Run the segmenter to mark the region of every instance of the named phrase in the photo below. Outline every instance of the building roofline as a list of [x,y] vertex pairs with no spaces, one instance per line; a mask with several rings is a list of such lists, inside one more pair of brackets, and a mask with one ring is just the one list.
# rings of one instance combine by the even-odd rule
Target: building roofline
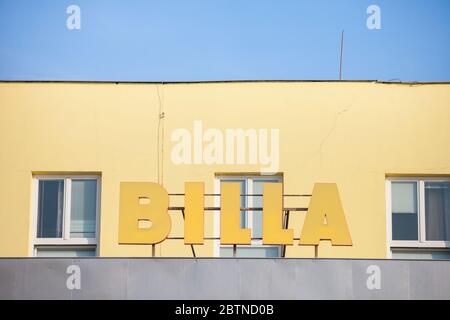
[[392,84],[417,85],[446,84],[450,84],[450,81],[432,81],[428,82],[418,81],[403,81],[371,80],[278,80],[209,80],[187,81],[126,81],[98,80],[0,80],[0,83],[78,83],[83,84],[87,83],[110,84],[199,84],[232,83],[369,83]]

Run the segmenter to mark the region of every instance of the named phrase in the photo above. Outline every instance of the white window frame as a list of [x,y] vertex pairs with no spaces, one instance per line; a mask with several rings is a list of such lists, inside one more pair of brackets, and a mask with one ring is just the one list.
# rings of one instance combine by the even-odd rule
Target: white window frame
[[[450,248],[450,241],[434,241],[426,240],[425,211],[425,182],[450,182],[450,178],[432,177],[420,176],[422,177],[390,177],[386,179],[386,211],[387,231],[388,257],[392,257],[392,250],[404,248],[441,249]],[[392,199],[391,186],[392,182],[413,182],[417,183],[418,215],[418,240],[410,240],[406,241],[400,240],[392,240]]]
[[[49,248],[49,247],[65,249],[69,247],[74,249],[95,248],[95,254],[97,257],[99,250],[98,242],[100,227],[99,229],[100,215],[100,191],[100,175],[50,175],[34,175],[32,181],[32,197],[33,195],[32,203],[31,236],[32,241],[31,246],[31,256],[37,256],[37,250],[40,248]],[[38,207],[39,195],[39,180],[64,180],[64,194],[63,217],[63,223],[62,238],[37,238]],[[70,238],[71,202],[72,180],[77,180],[79,179],[83,180],[87,179],[96,181],[96,221],[95,238]]]
[[[220,194],[220,185],[221,181],[234,180],[245,180],[246,189],[245,190],[245,194],[252,194],[253,186],[253,181],[260,180],[277,179],[283,186],[283,176],[279,175],[274,176],[235,174],[225,174],[221,175],[215,175],[214,188],[216,194]],[[251,240],[251,245],[238,245],[239,248],[270,248],[272,247],[278,249],[278,253],[281,254],[281,247],[277,245],[263,245],[261,240]],[[214,214],[214,237],[220,238],[220,211],[216,211]],[[253,237],[253,211],[246,211],[246,228],[249,228],[251,232],[251,237]],[[219,240],[214,240],[214,248],[213,257],[220,257],[220,248],[234,247],[230,245],[221,245]],[[253,197],[247,197],[246,202],[246,207],[253,207]],[[216,196],[214,200],[214,207],[220,207],[220,197]]]
[[[74,250],[72,251],[83,250],[93,250],[95,254],[93,255],[97,257],[97,250],[98,250],[96,245],[36,245],[34,248],[34,257],[38,257],[37,252],[38,254],[38,250],[50,250],[55,249],[55,251],[59,251],[59,250],[63,251],[67,251]],[[62,259],[66,256],[61,256]]]

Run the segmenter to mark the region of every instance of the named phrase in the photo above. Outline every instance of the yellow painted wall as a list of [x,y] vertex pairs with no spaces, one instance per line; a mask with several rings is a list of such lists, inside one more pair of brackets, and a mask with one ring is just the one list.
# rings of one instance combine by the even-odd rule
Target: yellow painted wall
[[[354,245],[350,247],[332,247],[325,241],[319,248],[320,257],[386,258],[385,175],[390,174],[450,174],[450,84],[427,84],[417,85],[362,82],[238,82],[230,83],[164,84],[66,83],[0,83],[0,256],[29,256],[31,251],[30,226],[33,173],[82,172],[97,172],[101,174],[101,211],[100,256],[150,256],[152,247],[118,245],[119,182],[124,181],[157,181],[158,117],[160,106],[165,113],[164,126],[163,183],[169,193],[184,192],[184,181],[204,181],[208,194],[213,192],[214,174],[218,172],[258,172],[258,165],[174,165],[170,159],[170,133],[178,127],[192,130],[193,120],[202,120],[205,128],[280,129],[280,170],[284,175],[284,193],[310,193],[315,182],[337,182]],[[158,245],[156,254],[166,256],[191,256],[190,248],[175,240]],[[293,246],[287,249],[288,257],[312,257],[314,248]],[[181,213],[173,211],[173,235],[181,237],[183,229]],[[290,227],[295,228],[295,237],[299,236],[304,213],[292,214]],[[205,246],[195,248],[199,256],[212,256],[212,244],[207,241]],[[305,206],[305,200],[287,199],[284,206]],[[212,214],[206,214],[207,236],[212,236]],[[170,205],[183,205],[181,197]]]

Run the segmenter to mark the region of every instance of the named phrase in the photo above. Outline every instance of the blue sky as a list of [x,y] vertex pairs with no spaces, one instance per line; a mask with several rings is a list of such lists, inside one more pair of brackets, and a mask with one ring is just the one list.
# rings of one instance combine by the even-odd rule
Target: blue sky
[[[307,1],[297,0],[164,0],[79,0],[75,1],[35,0],[0,0],[0,80],[95,80],[118,81],[183,81],[261,79],[339,79],[339,50],[341,30],[345,29],[343,80],[450,81],[450,0],[444,0],[314,0]],[[66,29],[66,7],[76,3],[81,9],[81,30]],[[366,25],[367,16],[366,9],[373,3],[381,8],[381,30],[369,30]]]

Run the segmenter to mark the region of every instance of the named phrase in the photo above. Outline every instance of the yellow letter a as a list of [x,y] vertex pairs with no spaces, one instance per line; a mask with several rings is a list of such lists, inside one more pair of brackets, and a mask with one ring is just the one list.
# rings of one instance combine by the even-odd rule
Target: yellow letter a
[[[341,246],[351,246],[352,242],[346,221],[336,184],[332,183],[317,183],[314,187],[308,210],[303,227],[302,233],[300,238],[299,245],[318,245],[321,240],[330,240],[332,245]],[[326,219],[326,224],[324,223]]]

